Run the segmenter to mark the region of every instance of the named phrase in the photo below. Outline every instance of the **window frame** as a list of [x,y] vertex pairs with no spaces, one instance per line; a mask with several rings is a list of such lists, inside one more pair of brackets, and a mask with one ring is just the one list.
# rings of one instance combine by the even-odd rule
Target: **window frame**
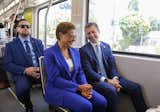
[[[160,53],[159,55],[157,54],[151,54],[147,53],[149,54],[143,53],[129,52],[125,51],[127,52],[123,51],[118,51],[112,50],[113,54],[120,54],[124,55],[137,56],[143,57],[156,58],[160,59]],[[87,3],[88,7],[87,5],[86,19],[86,23],[90,22],[89,21],[89,15],[90,11],[89,13],[90,5],[91,0],[87,0]],[[87,40],[86,41],[87,43]]]
[[[37,19],[37,34],[38,40],[40,36],[39,35],[39,15],[40,11],[48,7],[48,5],[45,6],[38,9],[38,11],[37,16],[38,14]],[[51,7],[60,3],[62,3],[66,1],[69,1],[67,0],[61,0],[57,1],[53,3],[52,3]],[[45,40],[47,40],[47,37],[44,37]],[[44,44],[47,45],[47,43]],[[47,47],[46,45],[45,47]]]

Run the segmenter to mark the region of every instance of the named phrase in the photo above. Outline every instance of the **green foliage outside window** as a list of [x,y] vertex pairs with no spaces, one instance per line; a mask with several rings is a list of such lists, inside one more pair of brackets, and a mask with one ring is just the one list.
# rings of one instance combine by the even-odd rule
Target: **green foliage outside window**
[[143,19],[143,17],[137,14],[131,14],[127,16],[124,16],[126,17],[120,19],[119,26],[120,24],[120,28],[122,31],[123,38],[124,39],[120,40],[121,49],[123,50],[127,48],[128,48],[129,45],[140,45],[140,41],[142,37],[143,36],[147,34],[150,30],[150,24]]

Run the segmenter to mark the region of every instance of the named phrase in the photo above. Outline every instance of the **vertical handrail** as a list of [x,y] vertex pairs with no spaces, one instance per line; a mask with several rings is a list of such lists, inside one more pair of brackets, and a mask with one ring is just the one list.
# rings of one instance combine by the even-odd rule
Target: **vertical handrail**
[[14,37],[13,36],[13,28],[14,30],[13,26],[14,28],[14,23],[16,18],[16,14],[17,15],[22,3],[22,0],[20,0],[18,6],[16,10],[16,12],[14,16],[12,21],[11,22],[11,26],[10,30],[11,28],[10,33],[10,38]]
[[47,36],[47,16],[50,8],[52,4],[52,0],[50,0],[49,2],[49,6],[48,4],[47,10],[45,16],[45,25],[44,29],[45,27],[44,32],[44,43],[46,48]]

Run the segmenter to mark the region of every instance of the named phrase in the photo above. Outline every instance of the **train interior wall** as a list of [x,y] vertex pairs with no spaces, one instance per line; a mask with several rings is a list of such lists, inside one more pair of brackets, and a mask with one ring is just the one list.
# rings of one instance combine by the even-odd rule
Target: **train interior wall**
[[147,57],[130,56],[121,55],[115,54],[116,61],[118,69],[122,76],[126,77],[128,79],[139,83],[141,86],[145,99],[147,103],[150,107],[155,107],[153,106],[159,105],[160,98],[159,97],[160,91],[159,87],[160,83],[159,78],[160,80],[160,68],[159,70],[160,64],[160,59],[149,58]]

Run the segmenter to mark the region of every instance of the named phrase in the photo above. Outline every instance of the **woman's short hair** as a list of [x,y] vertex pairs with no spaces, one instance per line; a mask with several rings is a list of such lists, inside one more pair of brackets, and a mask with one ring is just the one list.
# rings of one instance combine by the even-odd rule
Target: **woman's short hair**
[[70,30],[75,29],[75,25],[70,22],[62,22],[58,24],[56,30],[56,36],[57,40],[61,39],[59,37],[59,33],[62,32],[60,33],[65,34]]

